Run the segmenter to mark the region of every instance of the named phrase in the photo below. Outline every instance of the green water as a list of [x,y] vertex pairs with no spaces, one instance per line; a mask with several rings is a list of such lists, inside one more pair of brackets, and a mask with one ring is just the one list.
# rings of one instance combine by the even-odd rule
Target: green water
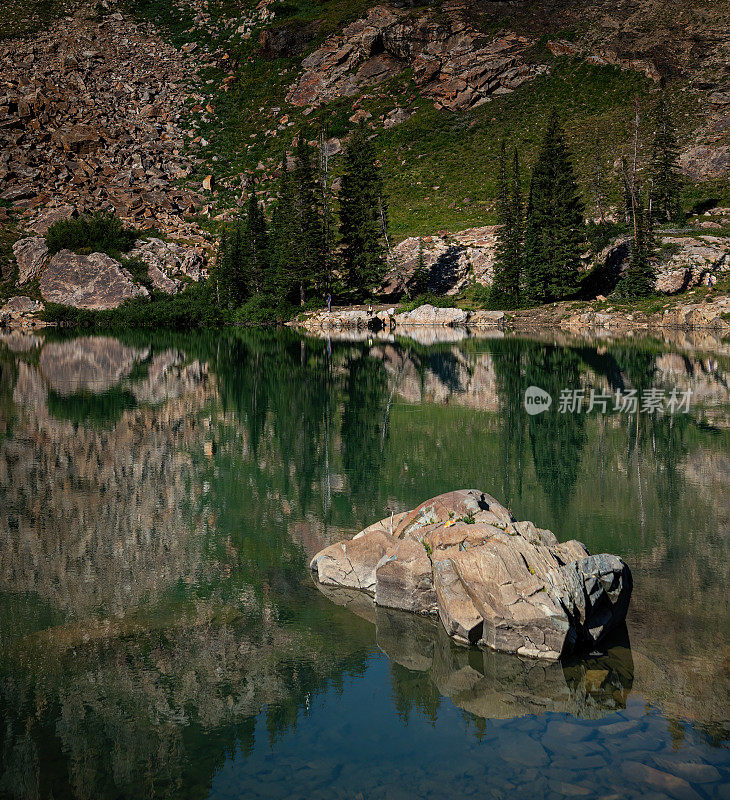
[[[601,342],[472,338],[427,344],[395,338],[305,339],[291,332],[233,334],[0,337],[0,798],[261,798],[622,797],[730,798],[730,737],[730,348],[719,342]],[[358,596],[325,597],[312,583],[307,562],[321,547],[443,491],[472,487],[489,491],[523,518],[629,562],[635,586],[627,625],[599,650],[559,665],[454,646],[436,622],[374,608]],[[689,413],[559,412],[558,396],[563,388],[602,392],[692,390]],[[540,386],[555,399],[548,412],[531,417],[522,400],[527,386]]]

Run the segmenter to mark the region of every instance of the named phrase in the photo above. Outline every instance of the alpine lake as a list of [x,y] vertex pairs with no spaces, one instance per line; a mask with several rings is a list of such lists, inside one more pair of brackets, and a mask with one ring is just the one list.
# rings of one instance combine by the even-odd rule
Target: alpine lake
[[[0,338],[0,797],[27,800],[302,798],[402,799],[409,798],[730,798],[730,344],[707,337],[680,334],[671,341],[573,339],[556,332],[529,338],[426,329],[409,338],[352,334],[308,339],[290,330],[170,333],[5,335]],[[635,585],[626,625],[595,651],[553,663],[460,646],[448,639],[437,620],[376,608],[364,597],[339,605],[316,588],[308,564],[314,553],[380,519],[459,487],[482,489],[562,540],[577,538],[593,553],[616,553],[630,565]],[[538,387],[553,399],[543,413],[529,414],[523,401],[527,387]]]

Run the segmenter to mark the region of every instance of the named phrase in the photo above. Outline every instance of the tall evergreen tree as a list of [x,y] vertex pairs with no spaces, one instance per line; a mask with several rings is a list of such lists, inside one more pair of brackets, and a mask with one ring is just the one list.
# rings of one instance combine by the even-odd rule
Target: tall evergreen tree
[[602,154],[600,144],[598,129],[596,127],[595,134],[594,163],[593,166],[593,181],[596,209],[601,224],[605,223],[604,204],[604,194],[602,160]]
[[430,278],[430,269],[426,264],[423,243],[423,239],[419,237],[419,246],[416,267],[412,276],[408,284],[408,292],[413,294],[414,298],[427,292],[429,288]]
[[548,302],[559,299],[576,290],[584,235],[583,206],[574,174],[571,157],[557,113],[553,112],[532,175],[527,213],[525,237],[524,286],[526,298],[533,302]]
[[682,216],[680,197],[681,197],[682,179],[679,169],[679,153],[675,126],[665,96],[661,95],[656,111],[656,129],[653,143],[650,170],[653,200],[651,213],[653,218],[667,222],[681,220]]
[[222,234],[214,277],[217,300],[222,307],[232,309],[238,307],[252,295],[267,291],[270,278],[267,231],[263,210],[258,201],[253,183],[248,182],[249,199],[245,218],[228,225]]
[[375,148],[368,138],[364,124],[361,123],[354,131],[344,152],[344,169],[339,196],[340,210],[340,230],[343,242],[347,285],[358,297],[369,296],[385,274],[386,263],[384,241],[384,234],[387,228],[387,209],[381,172],[376,162]]
[[263,209],[259,204],[254,181],[250,180],[248,186],[248,208],[246,222],[244,230],[244,240],[243,244],[250,282],[251,294],[258,294],[266,292],[270,278],[267,228]]
[[506,146],[503,141],[500,161],[498,214],[497,251],[494,278],[490,293],[491,304],[505,308],[517,308],[521,301],[521,279],[523,259],[523,211],[519,172],[518,150],[514,149],[512,173],[507,168]]
[[243,245],[243,233],[244,223],[238,221],[224,229],[221,239],[214,276],[214,280],[217,302],[222,308],[233,309],[237,307],[248,297],[250,288],[248,282],[248,278]]
[[651,205],[651,198],[647,201],[646,210],[640,196],[633,198],[633,225],[634,229],[630,253],[630,261],[625,273],[616,287],[616,294],[620,297],[631,299],[646,297],[653,292],[655,275],[651,263],[651,258],[653,250],[653,231],[651,219],[651,215],[648,210]]
[[324,255],[323,267],[324,277],[324,291],[331,291],[332,285],[334,237],[335,225],[333,218],[333,207],[329,160],[330,154],[329,150],[327,129],[325,124],[320,131],[320,153],[319,176],[319,188],[321,200]]
[[625,156],[622,156],[621,160],[622,174],[622,188],[623,212],[624,222],[628,225],[633,224],[634,208],[632,181]]
[[300,229],[296,209],[293,178],[288,169],[288,156],[284,151],[279,184],[279,196],[273,210],[269,241],[269,247],[271,266],[271,291],[279,299],[287,299],[295,302],[300,299],[300,289],[298,283],[298,264],[300,253]]
[[296,266],[300,295],[300,303],[305,304],[307,290],[322,290],[325,282],[325,250],[324,231],[320,189],[317,184],[317,178],[313,158],[312,148],[307,143],[304,132],[301,132],[296,147],[294,177],[296,211],[299,228],[299,257]]

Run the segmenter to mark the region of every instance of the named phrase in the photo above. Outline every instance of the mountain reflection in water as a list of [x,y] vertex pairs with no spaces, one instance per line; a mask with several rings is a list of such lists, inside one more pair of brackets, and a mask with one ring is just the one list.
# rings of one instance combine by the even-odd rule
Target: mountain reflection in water
[[[390,337],[305,339],[288,332],[182,335],[0,337],[0,798],[315,796],[440,796],[449,789],[468,796],[484,785],[486,764],[494,791],[568,796],[616,787],[624,797],[647,792],[713,798],[728,781],[730,525],[730,354],[722,343],[544,341],[508,338],[420,332],[421,341]],[[386,515],[413,507],[426,498],[464,485],[482,488],[564,539],[580,538],[592,552],[616,552],[628,560],[636,581],[627,631],[598,654],[564,664],[546,664],[453,645],[436,622],[378,609],[351,597],[340,607],[318,593],[306,566],[313,553]],[[522,394],[532,384],[558,395],[562,388],[693,390],[691,413],[674,415],[523,413]],[[499,767],[477,747],[486,741],[499,750]]]

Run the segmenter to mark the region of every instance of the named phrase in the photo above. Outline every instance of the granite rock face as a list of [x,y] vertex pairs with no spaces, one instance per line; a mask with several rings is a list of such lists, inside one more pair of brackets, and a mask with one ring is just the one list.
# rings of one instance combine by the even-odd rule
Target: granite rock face
[[450,295],[458,294],[472,281],[487,286],[492,283],[496,258],[496,238],[497,226],[482,226],[450,234],[407,238],[394,247],[388,271],[381,287],[381,293],[396,298],[402,297],[413,289],[413,280],[421,248],[425,265],[429,272],[429,290]]
[[38,302],[27,296],[15,296],[8,299],[0,308],[0,328],[22,329],[28,327],[32,328],[39,324],[34,315],[43,310],[43,304]]
[[131,275],[120,263],[106,254],[94,253],[87,256],[75,254],[68,250],[62,250],[55,254],[41,276],[40,289],[44,300],[84,309],[101,310],[116,308],[123,302],[134,297],[148,295],[148,290],[135,284]]
[[0,314],[32,314],[42,310],[44,305],[26,296],[15,296],[11,298],[0,307]]
[[466,324],[470,316],[469,312],[459,308],[443,308],[435,307],[429,304],[425,304],[411,311],[395,315],[395,319],[397,327],[406,327],[410,325],[436,325],[453,326]]
[[366,87],[380,83],[411,68],[418,88],[440,108],[463,111],[487,102],[491,96],[510,92],[526,81],[547,71],[547,66],[530,63],[522,57],[532,43],[531,39],[508,33],[490,39],[461,21],[436,20],[426,16],[404,14],[388,6],[380,5],[370,9],[367,15],[346,27],[341,34],[331,36],[302,62],[305,72],[291,89],[287,98],[293,105],[314,107],[342,97],[354,96]]
[[510,511],[489,495],[476,490],[460,490],[436,497],[392,521],[385,519],[349,540],[328,546],[314,557],[311,566],[321,584],[362,590],[374,596],[376,605],[427,614],[437,613],[448,635],[465,643],[476,643],[496,650],[554,660],[583,646],[592,646],[625,620],[632,587],[630,568],[615,555],[590,555],[584,545],[577,541],[559,542],[552,532],[538,528],[530,521],[516,521]]
[[138,240],[135,244],[135,248],[128,253],[129,258],[139,258],[149,266],[151,278],[154,269],[173,279],[184,276],[196,281],[200,280],[204,262],[203,256],[199,250],[188,248],[172,242],[167,242],[157,238],[152,238],[147,241]]
[[13,246],[13,251],[19,270],[17,284],[21,285],[36,278],[49,258],[49,253],[44,237],[29,237],[18,240]]
[[662,250],[666,255],[655,259],[654,265],[656,273],[655,290],[662,293],[672,294],[692,288],[700,284],[705,276],[709,274],[716,276],[730,269],[730,237],[698,236],[696,237],[663,237],[661,241]]
[[698,180],[713,179],[727,175],[730,170],[730,145],[699,144],[681,154],[680,163],[684,172],[693,179]]

